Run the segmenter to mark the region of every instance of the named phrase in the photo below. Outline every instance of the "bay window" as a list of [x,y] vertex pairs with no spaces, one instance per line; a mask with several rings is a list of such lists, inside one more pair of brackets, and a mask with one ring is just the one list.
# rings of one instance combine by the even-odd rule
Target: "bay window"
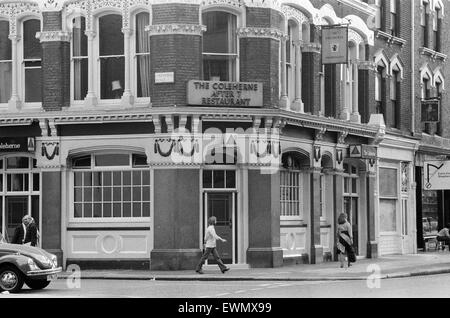
[[236,34],[237,22],[237,17],[230,13],[218,11],[211,11],[202,14],[202,23],[207,29],[203,36],[203,72],[204,80],[233,81],[237,81],[237,38]]
[[11,93],[12,87],[11,88],[12,80],[12,52],[11,41],[9,38],[9,21],[0,21],[0,103],[7,103],[11,97]]
[[37,32],[40,32],[40,21],[36,19],[31,19],[23,22],[23,68],[25,91],[25,102],[32,103],[37,103],[42,101],[41,96],[42,96],[41,75],[42,50],[40,40],[36,38]]
[[111,14],[102,16],[98,19],[99,27],[99,50],[100,72],[100,99],[120,99],[123,95],[125,84],[125,66],[124,43],[124,35],[122,31],[122,16],[117,14]]

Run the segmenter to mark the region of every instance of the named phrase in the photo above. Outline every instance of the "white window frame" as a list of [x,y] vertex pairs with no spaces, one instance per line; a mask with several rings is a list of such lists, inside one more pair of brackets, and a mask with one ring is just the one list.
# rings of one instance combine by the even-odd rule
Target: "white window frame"
[[[11,69],[11,88],[10,97],[11,99],[12,89],[12,84],[13,86],[12,79],[12,71],[14,60],[14,58],[16,57],[12,56],[12,42],[11,44],[11,60],[0,60],[0,65],[4,63],[4,64],[9,63],[10,63]],[[9,21],[5,19],[0,18],[0,22],[7,22],[9,25]],[[4,103],[0,103],[0,105],[4,105],[6,106],[8,104],[9,100]],[[8,40],[11,41],[9,38],[9,34],[6,35]]]
[[[152,221],[154,205],[154,170],[148,166],[149,167],[139,167],[133,168],[132,157],[134,153],[122,151],[106,151],[104,152],[97,152],[88,154],[91,158],[91,164],[90,168],[70,168],[69,177],[69,204],[70,208],[69,219],[69,223],[148,223]],[[83,217],[79,218],[75,218],[75,200],[74,196],[75,182],[75,173],[78,172],[125,172],[142,171],[148,171],[150,179],[150,200],[149,205],[150,209],[149,213],[150,217],[93,217],[87,218]],[[107,154],[129,154],[129,165],[125,166],[108,166],[96,167],[94,163],[95,155],[104,155]],[[142,195],[141,197],[141,203],[142,201]]]
[[[126,58],[125,45],[126,38],[124,35],[124,41],[123,43],[124,51],[122,55],[118,55],[100,56],[100,18],[105,16],[112,15],[117,15],[122,17],[122,26],[124,18],[121,11],[112,11],[108,10],[110,11],[103,12],[95,16],[94,21],[95,26],[97,33],[94,42],[94,61],[97,61],[94,63],[94,72],[96,75],[97,82],[96,89],[96,95],[100,104],[103,104],[119,106],[122,102],[121,98],[119,99],[102,99],[101,94],[101,88],[102,84],[101,79],[101,58],[107,58],[122,57],[124,60],[124,75],[125,73]],[[125,83],[122,83],[123,87],[121,88],[124,89],[125,87]]]
[[[216,6],[212,7],[206,8],[200,11],[200,21],[202,21],[202,17],[203,13],[216,12],[218,11],[228,13],[236,16],[236,30],[245,25],[244,17],[246,13],[243,11],[238,10],[234,10],[228,7]],[[202,54],[201,62],[203,66],[203,57],[206,55],[234,56],[235,58],[234,72],[235,78],[229,80],[235,82],[240,82],[240,61],[239,63],[240,57],[240,38],[236,35],[236,53],[221,54],[221,53],[203,53],[203,47],[201,48]],[[203,73],[202,76],[203,78]]]
[[[71,37],[70,48],[70,55],[71,61],[70,68],[71,66],[70,87],[71,105],[77,106],[81,106],[85,104],[85,99],[79,100],[75,100],[75,88],[74,90],[75,82],[75,60],[81,60],[86,59],[88,62],[88,73],[89,71],[89,59],[92,57],[89,57],[89,39],[87,42],[87,56],[79,57],[74,57],[73,54],[74,43],[73,42],[73,36]],[[83,15],[75,15],[77,16],[73,16],[69,17],[71,23],[74,19],[79,18],[85,18],[87,24],[87,17]],[[73,35],[73,27],[71,24],[71,31]],[[88,83],[90,79],[88,75]]]
[[[303,171],[299,170],[282,169],[280,172],[280,220],[284,221],[297,220],[304,220],[304,200],[303,196],[304,186],[303,184],[304,180]],[[282,200],[282,195],[283,189],[288,189],[293,187],[296,191],[297,200]],[[298,209],[298,215],[292,214],[294,215],[287,215],[283,210],[283,204],[286,204],[286,209],[289,204],[292,204],[292,202],[297,205],[296,209]],[[286,174],[291,174],[292,172],[297,180],[297,186],[292,185],[291,181],[291,176],[289,175],[288,179],[290,184],[283,184],[283,180],[284,180],[283,176]]]
[[[131,58],[132,60],[130,64],[132,66],[130,70],[130,86],[134,97],[137,104],[143,103],[147,104],[150,102],[151,96],[145,97],[138,97],[138,87],[137,83],[138,83],[137,79],[138,73],[137,69],[138,67],[138,56],[151,56],[152,49],[150,45],[150,51],[147,53],[137,53],[136,46],[137,42],[136,39],[137,33],[136,16],[141,13],[147,13],[149,17],[149,23],[151,23],[151,15],[149,11],[145,10],[135,10],[131,16],[133,27],[133,32],[130,38],[131,54]],[[149,41],[150,44],[150,38]]]
[[41,61],[41,66],[40,68],[42,73],[42,59],[28,60],[24,60],[24,29],[23,25],[25,21],[32,20],[39,20],[41,25],[40,27],[41,31],[43,27],[42,23],[42,19],[38,16],[33,15],[29,15],[19,21],[18,25],[19,27],[17,31],[20,35],[20,39],[17,44],[17,63],[18,67],[17,78],[18,76],[17,82],[20,83],[18,89],[18,93],[23,103],[24,108],[31,109],[40,109],[42,106],[42,102],[26,102],[25,97],[25,92],[26,88],[25,81],[26,83],[25,68],[25,61]]

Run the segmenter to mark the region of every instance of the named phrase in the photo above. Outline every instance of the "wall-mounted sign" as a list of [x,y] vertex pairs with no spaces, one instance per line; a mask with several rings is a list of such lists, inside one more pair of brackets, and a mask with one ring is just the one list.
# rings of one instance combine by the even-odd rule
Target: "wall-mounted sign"
[[174,72],[156,72],[155,75],[155,84],[168,83],[174,83]]
[[371,159],[377,159],[377,148],[373,146],[367,145],[350,145],[349,150],[349,156],[350,158]]
[[235,82],[205,81],[192,80],[188,82],[187,93],[188,105],[205,106],[243,107],[263,107],[263,83]]
[[423,178],[424,178],[423,186],[424,190],[450,190],[450,161],[425,161],[424,164],[424,174]]
[[322,41],[321,45],[322,53],[322,64],[348,64],[348,27],[346,26],[336,25],[338,26],[322,26]]
[[33,137],[18,137],[16,138],[12,137],[9,137],[5,138],[0,138],[0,152],[34,152],[35,150],[35,138]]
[[439,99],[427,99],[422,101],[421,118],[423,123],[430,123],[439,122],[440,120],[440,106]]

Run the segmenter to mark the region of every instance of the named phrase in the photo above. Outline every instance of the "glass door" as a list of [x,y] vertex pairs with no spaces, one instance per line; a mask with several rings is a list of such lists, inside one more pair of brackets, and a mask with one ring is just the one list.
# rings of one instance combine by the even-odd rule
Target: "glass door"
[[[236,230],[235,214],[236,194],[235,192],[205,192],[204,195],[205,203],[204,208],[205,206],[205,228],[206,230],[208,220],[211,216],[215,216],[218,219],[215,227],[216,234],[227,241],[225,242],[217,241],[217,250],[221,258],[225,264],[230,264],[235,263],[235,244],[236,238],[235,234]],[[211,256],[207,263],[214,264],[215,262]]]

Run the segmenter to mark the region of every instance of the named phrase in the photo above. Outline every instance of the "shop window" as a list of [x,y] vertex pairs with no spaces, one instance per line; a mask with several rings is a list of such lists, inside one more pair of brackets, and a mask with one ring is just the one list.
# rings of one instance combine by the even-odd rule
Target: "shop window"
[[300,171],[286,170],[288,171],[280,171],[280,202],[281,206],[280,215],[282,217],[298,217],[302,218],[302,179],[302,175]]
[[125,80],[124,74],[125,70],[124,39],[124,35],[122,31],[122,15],[111,14],[99,17],[99,50],[100,72],[100,90],[101,99],[120,99],[123,95]]
[[9,21],[0,21],[0,103],[7,103],[11,97],[12,85],[12,54],[11,41],[9,38]]
[[207,30],[203,35],[203,73],[204,80],[225,81],[237,81],[237,76],[236,72],[237,64],[237,38],[236,34],[237,22],[237,17],[230,13],[218,11],[206,12],[202,14],[202,24],[206,26]]
[[27,157],[10,157],[6,159],[6,167],[8,170],[13,169],[28,169],[30,166],[29,158]]
[[89,68],[88,45],[88,41],[87,37],[85,33],[86,29],[86,19],[83,17],[78,17],[73,19],[73,27],[72,50],[72,57],[73,79],[73,98],[75,101],[80,100],[84,100],[88,92]]
[[151,191],[151,186],[150,169],[137,168],[132,162],[137,163],[136,159],[144,155],[130,154],[96,154],[89,157],[89,161],[94,164],[87,166],[88,161],[86,156],[72,159],[72,166],[81,168],[73,171],[73,218],[78,219],[94,218],[99,219],[124,218],[146,218],[150,217]]
[[42,51],[40,41],[36,38],[36,34],[40,31],[40,21],[36,19],[31,19],[23,22],[23,60],[24,74],[25,102],[33,103],[42,102],[41,98],[42,94],[41,89],[42,89],[41,82],[41,73]]
[[380,168],[379,173],[379,182],[380,204],[380,232],[397,232],[397,213],[398,191],[398,170],[391,168]]
[[136,65],[136,81],[137,97],[150,97],[150,39],[147,33],[144,28],[150,24],[149,19],[149,13],[143,12],[136,15],[135,19],[136,39],[135,37],[136,45],[135,49],[136,53],[135,55]]

